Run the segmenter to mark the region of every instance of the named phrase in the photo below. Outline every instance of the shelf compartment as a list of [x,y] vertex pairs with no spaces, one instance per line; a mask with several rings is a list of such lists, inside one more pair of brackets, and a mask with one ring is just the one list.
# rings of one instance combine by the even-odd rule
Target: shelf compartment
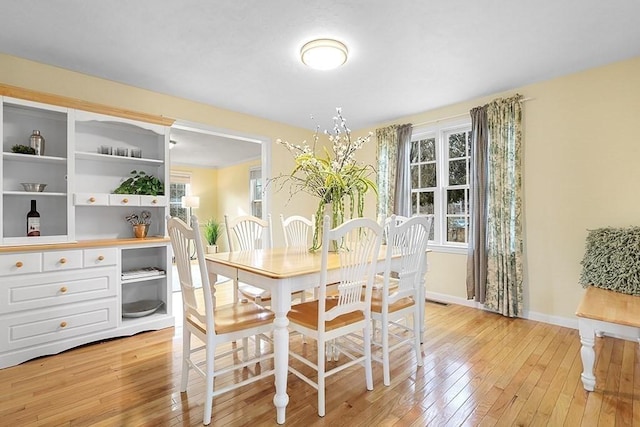
[[67,195],[66,193],[58,192],[38,192],[16,191],[4,191],[3,193],[4,195],[15,196],[28,196],[32,197],[37,196],[62,196],[66,197]]
[[159,166],[165,163],[161,160],[143,158],[129,157],[96,153],[86,152],[75,152],[76,159],[85,160],[102,161],[120,163],[127,163],[137,165],[154,165]]
[[3,155],[4,159],[8,161],[16,161],[32,163],[50,163],[57,164],[55,163],[65,164],[67,161],[67,159],[63,157],[47,156],[46,155],[42,156],[9,152],[4,152]]

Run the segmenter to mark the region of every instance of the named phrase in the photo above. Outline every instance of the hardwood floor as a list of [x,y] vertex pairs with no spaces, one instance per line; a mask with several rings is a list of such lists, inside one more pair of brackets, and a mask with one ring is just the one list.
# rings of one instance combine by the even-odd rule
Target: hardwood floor
[[[512,319],[461,306],[426,303],[427,338],[424,347],[424,367],[417,368],[411,351],[396,350],[391,387],[383,387],[381,366],[374,363],[374,391],[366,392],[362,368],[352,368],[328,379],[327,414],[323,419],[317,416],[316,395],[311,387],[290,374],[288,388],[287,426],[580,426],[640,426],[640,355],[637,343],[604,337],[596,340],[596,392],[588,393],[582,389],[580,345],[577,331],[521,319]],[[179,393],[181,343],[180,330],[171,328],[90,345],[0,370],[0,426],[201,426],[203,381],[193,374],[186,394]],[[221,396],[214,400],[212,426],[274,426],[275,420],[273,377]],[[292,346],[302,345],[298,339],[292,341]]]

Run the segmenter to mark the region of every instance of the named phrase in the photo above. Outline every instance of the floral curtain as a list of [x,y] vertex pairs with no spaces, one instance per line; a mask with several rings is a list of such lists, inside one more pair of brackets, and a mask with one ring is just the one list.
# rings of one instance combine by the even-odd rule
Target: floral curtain
[[522,119],[521,94],[510,98],[493,100],[487,107],[487,121],[489,132],[488,181],[487,259],[487,278],[485,302],[485,308],[502,314],[509,317],[521,316],[523,311],[523,248],[522,225],[522,173],[521,169],[522,151],[522,140],[521,123]]
[[393,213],[396,178],[398,149],[398,125],[392,125],[387,127],[376,129],[377,149],[377,166],[378,164],[377,179],[378,196],[377,207],[377,215],[378,221],[382,221]]
[[379,222],[393,214],[409,216],[410,211],[408,162],[411,139],[412,125],[407,123],[402,125],[393,125],[376,130],[377,148],[377,161],[378,167],[377,182],[378,192],[377,215]]

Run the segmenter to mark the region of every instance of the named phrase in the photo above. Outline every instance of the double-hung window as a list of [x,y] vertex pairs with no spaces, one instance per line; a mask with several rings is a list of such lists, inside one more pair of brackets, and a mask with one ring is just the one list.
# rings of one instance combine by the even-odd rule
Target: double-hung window
[[188,223],[190,222],[187,218],[188,214],[187,208],[182,207],[181,201],[183,196],[189,196],[191,193],[190,189],[191,177],[189,174],[177,174],[173,173],[170,178],[170,196],[169,200],[170,214],[173,217],[177,217]]
[[413,129],[410,149],[409,162],[411,205],[411,214],[434,214],[434,223],[430,238],[434,249],[457,251],[466,249],[468,240],[469,212],[470,136],[471,127],[469,120],[460,122],[439,123],[429,126],[417,127]]

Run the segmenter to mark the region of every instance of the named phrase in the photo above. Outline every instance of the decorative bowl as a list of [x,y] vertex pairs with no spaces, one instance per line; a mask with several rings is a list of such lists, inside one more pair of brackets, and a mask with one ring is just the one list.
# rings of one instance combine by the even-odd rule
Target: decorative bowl
[[43,192],[47,184],[37,183],[21,183],[25,191],[30,192]]

